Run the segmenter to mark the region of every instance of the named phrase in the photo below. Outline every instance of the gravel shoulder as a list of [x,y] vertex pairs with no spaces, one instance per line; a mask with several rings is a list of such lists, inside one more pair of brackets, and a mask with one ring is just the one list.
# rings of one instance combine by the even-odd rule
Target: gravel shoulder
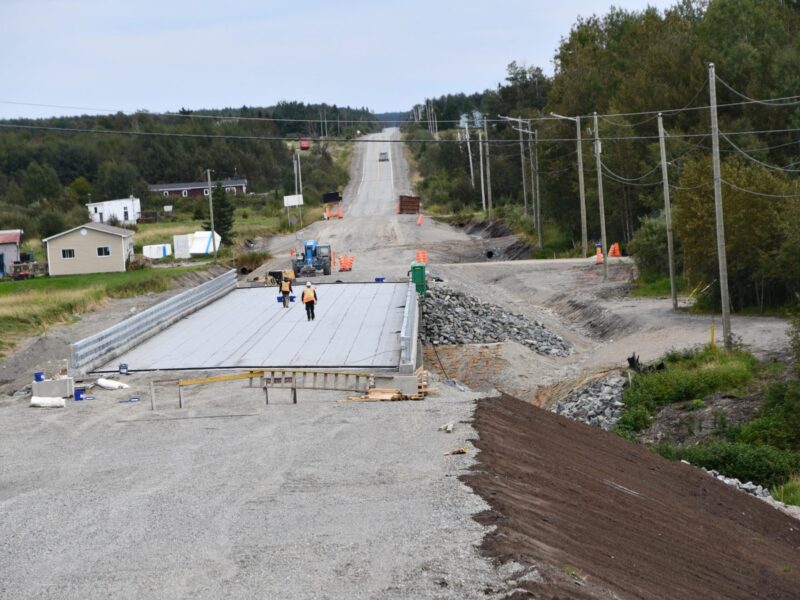
[[[541,355],[518,341],[439,347],[434,355],[426,350],[426,366],[485,392],[463,392],[444,384],[424,402],[339,404],[337,394],[303,394],[295,407],[277,392],[267,408],[258,392],[234,383],[191,391],[188,409],[176,409],[174,391],[159,391],[158,411],[148,410],[145,378],[129,377],[130,391],[96,393],[97,399],[50,411],[28,409],[26,398],[3,395],[0,404],[0,598],[198,597],[365,598],[499,598],[542,579],[556,582],[555,593],[535,589],[541,597],[588,597],[587,587],[574,583],[558,588],[568,565],[588,574],[598,590],[623,590],[617,596],[660,597],[661,593],[640,583],[670,574],[686,577],[667,563],[686,566],[691,580],[736,581],[744,550],[737,544],[727,554],[704,540],[732,522],[731,530],[769,547],[790,535],[769,520],[746,529],[736,511],[761,515],[724,497],[735,492],[705,476],[695,481],[681,465],[629,470],[640,450],[599,431],[556,426],[525,403],[509,404],[504,419],[520,418],[514,428],[481,418],[481,401],[474,430],[471,425],[476,398],[497,389],[539,404],[542,388],[621,364],[632,351],[649,361],[670,348],[706,342],[711,318],[670,312],[668,300],[635,300],[619,296],[633,274],[629,260],[613,260],[608,283],[592,259],[473,262],[492,244],[430,219],[369,210],[370,196],[355,188],[371,167],[366,144],[356,146],[351,187],[345,190],[345,203],[357,205],[343,220],[318,221],[296,235],[271,239],[273,257],[260,271],[285,268],[297,239],[315,238],[332,243],[335,252],[355,255],[354,270],[313,281],[403,280],[418,249],[429,251],[430,271],[448,286],[538,323],[570,345],[570,356]],[[29,383],[33,371],[60,368],[69,344],[155,302],[163,296],[114,301],[74,323],[32,339],[0,365],[1,391],[7,394]],[[734,317],[734,331],[757,352],[769,354],[786,347],[784,320]],[[482,468],[499,488],[476,487],[498,513],[478,523],[470,518],[489,506],[457,479],[473,462],[474,453],[444,457],[444,452],[469,445],[468,439],[478,439]],[[644,555],[626,555],[626,576],[612,559],[586,557],[621,537],[633,521]],[[482,556],[477,547],[493,527],[509,525],[527,532],[518,552],[509,545]],[[685,535],[683,544],[709,550],[712,562],[692,550],[692,565],[672,546],[663,546],[658,535],[670,523]],[[797,568],[784,575],[770,550],[752,566],[797,586]],[[393,151],[393,193],[403,186],[405,157]],[[570,447],[586,443],[592,463],[571,463]],[[511,496],[526,512],[502,512],[501,499]],[[543,569],[513,561],[497,566],[492,558],[539,560]],[[672,493],[658,482],[675,470],[668,483],[688,476]],[[518,445],[483,445],[499,432]],[[661,493],[681,495],[687,504],[661,504]],[[597,478],[644,493],[647,502]],[[447,421],[456,424],[453,435],[437,431]],[[797,564],[797,539],[785,554]],[[688,508],[697,509],[712,525],[697,520]],[[133,394],[141,396],[141,403],[119,403]],[[587,515],[605,526],[582,526]]]
[[[485,598],[480,589],[501,586],[491,562],[479,555],[476,547],[485,529],[469,517],[487,506],[457,479],[473,462],[473,454],[443,456],[477,435],[470,425],[475,396],[444,385],[436,396],[422,402],[337,403],[337,394],[299,391],[299,404],[292,405],[287,392],[272,392],[270,405],[265,407],[261,391],[236,382],[193,389],[187,395],[188,409],[178,410],[175,388],[159,387],[157,411],[150,411],[145,378],[127,377],[131,390],[95,392],[96,400],[69,404],[66,410],[32,411],[22,399],[4,407],[0,427],[0,571],[0,598],[120,598],[188,597],[199,598]],[[447,421],[456,424],[452,434],[437,431]],[[133,394],[142,395],[142,403],[119,403]]]

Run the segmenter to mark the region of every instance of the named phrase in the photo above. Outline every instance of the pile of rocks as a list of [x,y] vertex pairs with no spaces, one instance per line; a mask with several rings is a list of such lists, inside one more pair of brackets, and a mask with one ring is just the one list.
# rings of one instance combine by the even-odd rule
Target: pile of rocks
[[595,381],[586,386],[574,391],[564,400],[557,403],[552,407],[552,411],[568,418],[601,428],[608,432],[620,418],[624,405],[622,398],[625,382],[623,378],[616,375],[612,375]]
[[725,483],[754,496],[761,498],[772,498],[769,490],[750,481],[743,483],[739,480],[735,478],[726,477],[715,470],[710,470],[703,468],[708,474]]
[[542,323],[506,311],[498,306],[482,302],[471,296],[442,287],[436,287],[430,289],[422,303],[422,320],[419,336],[422,343],[426,345],[488,343],[514,340],[543,355],[565,357],[571,354],[572,346],[562,338],[546,329]]

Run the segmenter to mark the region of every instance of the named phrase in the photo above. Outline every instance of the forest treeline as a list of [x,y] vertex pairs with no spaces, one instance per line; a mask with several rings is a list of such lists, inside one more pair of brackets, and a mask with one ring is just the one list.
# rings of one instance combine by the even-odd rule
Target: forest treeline
[[[284,140],[308,137],[317,140],[326,133],[330,137],[352,138],[358,134],[378,130],[380,125],[368,109],[306,104],[298,102],[283,102],[271,107],[247,107],[191,111],[184,109],[169,115],[146,113],[61,117],[47,119],[2,121],[0,131],[0,228],[23,228],[27,238],[45,237],[88,220],[84,203],[135,195],[143,199],[143,209],[160,207],[164,199],[148,197],[147,184],[199,181],[205,180],[205,169],[212,168],[214,180],[237,176],[248,178],[248,191],[268,193],[277,198],[287,193],[294,193],[292,150]],[[324,144],[316,143],[302,157],[304,190],[312,203],[322,193],[346,183],[347,173],[332,160]]]
[[[555,74],[548,78],[539,67],[510,63],[504,81],[494,89],[470,95],[459,93],[433,99],[441,139],[455,139],[462,115],[479,112],[469,125],[482,125],[479,115],[486,115],[491,145],[492,198],[500,214],[530,225],[530,217],[523,217],[519,133],[497,115],[528,118],[536,132],[543,221],[549,234],[544,243],[579,248],[581,239],[575,123],[549,115],[581,116],[582,146],[590,242],[600,240],[592,114],[598,112],[608,241],[628,246],[648,219],[654,219],[638,242],[639,248],[654,240],[663,240],[663,197],[656,112],[663,111],[668,169],[680,267],[692,282],[710,284],[710,301],[718,297],[712,186],[708,63],[715,63],[723,187],[730,284],[734,309],[792,303],[800,289],[800,55],[800,2],[774,0],[683,0],[667,10],[628,11],[614,8],[605,15],[580,18],[563,38],[554,56]],[[455,212],[482,206],[478,181],[476,131],[471,131],[476,187],[472,188],[465,144],[413,144],[423,178],[420,190],[427,202]],[[406,126],[408,138],[431,139],[424,113]],[[665,249],[659,246],[655,258],[641,265],[657,274],[666,272]],[[526,167],[529,195],[532,176]]]

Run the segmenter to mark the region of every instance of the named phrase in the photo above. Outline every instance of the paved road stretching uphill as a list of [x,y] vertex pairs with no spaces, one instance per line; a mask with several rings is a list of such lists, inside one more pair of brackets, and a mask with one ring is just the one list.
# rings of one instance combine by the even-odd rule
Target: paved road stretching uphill
[[[621,440],[517,411],[511,398],[471,428],[476,396],[444,384],[424,402],[336,404],[338,393],[300,392],[300,404],[291,406],[287,391],[274,391],[266,407],[261,392],[237,381],[186,390],[187,409],[178,409],[175,387],[159,387],[156,412],[145,403],[119,403],[133,395],[147,399],[148,377],[138,373],[127,378],[131,390],[95,393],[96,399],[53,411],[29,410],[26,397],[0,397],[0,599],[39,598],[509,598],[519,586],[534,588],[539,597],[687,597],[644,587],[636,580],[659,583],[665,560],[676,579],[696,582],[686,590],[729,589],[746,554],[732,542],[733,561],[722,558],[706,568],[700,554],[691,565],[676,534],[660,522],[659,494],[681,498],[680,511],[669,516],[691,525],[686,542],[703,541],[706,522],[716,531],[739,532],[766,554],[755,561],[796,586],[797,565],[776,563],[781,553],[796,563],[796,533],[778,530],[753,498],[738,502],[715,481],[682,464],[649,469],[639,450]],[[540,322],[575,344],[575,354],[566,359],[540,356],[513,342],[490,345],[493,359],[479,362],[486,374],[475,385],[534,394],[539,386],[580,374],[583,368],[635,351],[647,358],[707,337],[710,318],[670,312],[669,299],[640,301],[621,294],[632,269],[627,261],[612,260],[610,282],[602,283],[602,269],[588,260],[476,263],[488,245],[445,225],[394,213],[395,195],[409,190],[407,169],[396,131],[389,130],[355,146],[351,183],[345,191],[345,219],[311,224],[297,236],[330,241],[336,252],[356,255],[355,270],[314,280],[370,281],[374,276],[403,279],[417,249],[429,250],[431,269],[456,288]],[[65,339],[78,339],[117,321],[152,299],[114,300],[79,323],[50,331],[30,346],[29,360],[5,361],[0,378],[28,380],[34,370],[57,370],[66,354]],[[471,517],[489,506],[456,479],[473,462],[473,455],[442,456],[479,436],[487,472],[476,471],[496,512],[489,515],[504,528],[483,549],[516,562],[498,565],[477,552],[487,530]],[[779,351],[785,321],[739,318],[734,331],[761,352]],[[637,534],[638,554],[624,547],[628,569],[622,574],[602,535]],[[477,370],[463,359],[487,346],[457,346],[438,353],[436,369],[451,355],[469,375]],[[287,267],[294,235],[273,239],[271,269]],[[388,146],[391,164],[379,163],[377,154]],[[456,424],[453,435],[436,431],[447,421]],[[758,514],[761,530],[741,521]],[[648,538],[650,523],[666,535]],[[60,355],[52,350],[53,339],[63,344]],[[665,538],[677,541],[661,554]],[[502,540],[512,540],[520,540],[519,551]],[[691,476],[661,477],[678,470]],[[784,591],[766,584],[759,592]]]

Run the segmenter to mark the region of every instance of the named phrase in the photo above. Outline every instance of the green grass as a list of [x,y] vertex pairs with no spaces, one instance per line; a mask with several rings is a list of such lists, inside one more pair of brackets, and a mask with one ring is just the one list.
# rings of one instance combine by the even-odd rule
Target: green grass
[[150,292],[160,292],[171,288],[173,278],[197,269],[196,267],[153,269],[116,273],[105,273],[52,277],[43,277],[21,281],[0,281],[0,356],[4,355],[26,336],[45,332],[49,326],[65,322],[102,304],[107,297],[118,298],[135,296]]
[[[630,294],[635,297],[667,297],[671,295],[670,281],[668,277],[664,278],[663,277],[650,280],[643,280],[637,281],[636,285]],[[677,293],[680,294],[686,292],[689,283],[685,277],[676,277],[676,283]]]
[[673,460],[683,460],[743,481],[751,481],[771,489],[774,497],[782,496],[787,504],[800,504],[800,381],[773,381],[765,384],[763,380],[779,376],[782,370],[771,363],[761,364],[750,354],[742,350],[727,352],[715,347],[707,347],[699,351],[673,352],[665,356],[666,370],[636,375],[624,394],[625,410],[615,429],[620,435],[631,437],[646,427],[659,408],[669,404],[680,403],[685,411],[705,409],[705,396],[720,391],[763,390],[764,400],[755,418],[745,424],[730,426],[721,421],[713,435],[704,443],[682,447],[665,443],[654,448],[659,454]]
[[671,445],[661,445],[654,448],[659,454],[672,460],[685,460],[694,465],[716,470],[728,477],[734,477],[743,482],[750,481],[769,488],[780,486],[789,480],[800,468],[800,453],[782,450],[769,445],[755,445],[722,441],[716,441],[709,444],[683,447]]
[[728,353],[721,349],[707,347],[700,351],[668,354],[665,358],[666,370],[645,374],[637,374],[624,394],[625,409],[616,427],[617,431],[626,435],[630,435],[647,427],[652,417],[660,407],[674,403],[696,400],[716,391],[732,391],[749,383],[758,374],[759,366],[757,359],[747,352],[738,350]]
[[786,504],[800,506],[800,476],[795,475],[788,481],[771,489],[771,493],[774,499],[778,500]]

